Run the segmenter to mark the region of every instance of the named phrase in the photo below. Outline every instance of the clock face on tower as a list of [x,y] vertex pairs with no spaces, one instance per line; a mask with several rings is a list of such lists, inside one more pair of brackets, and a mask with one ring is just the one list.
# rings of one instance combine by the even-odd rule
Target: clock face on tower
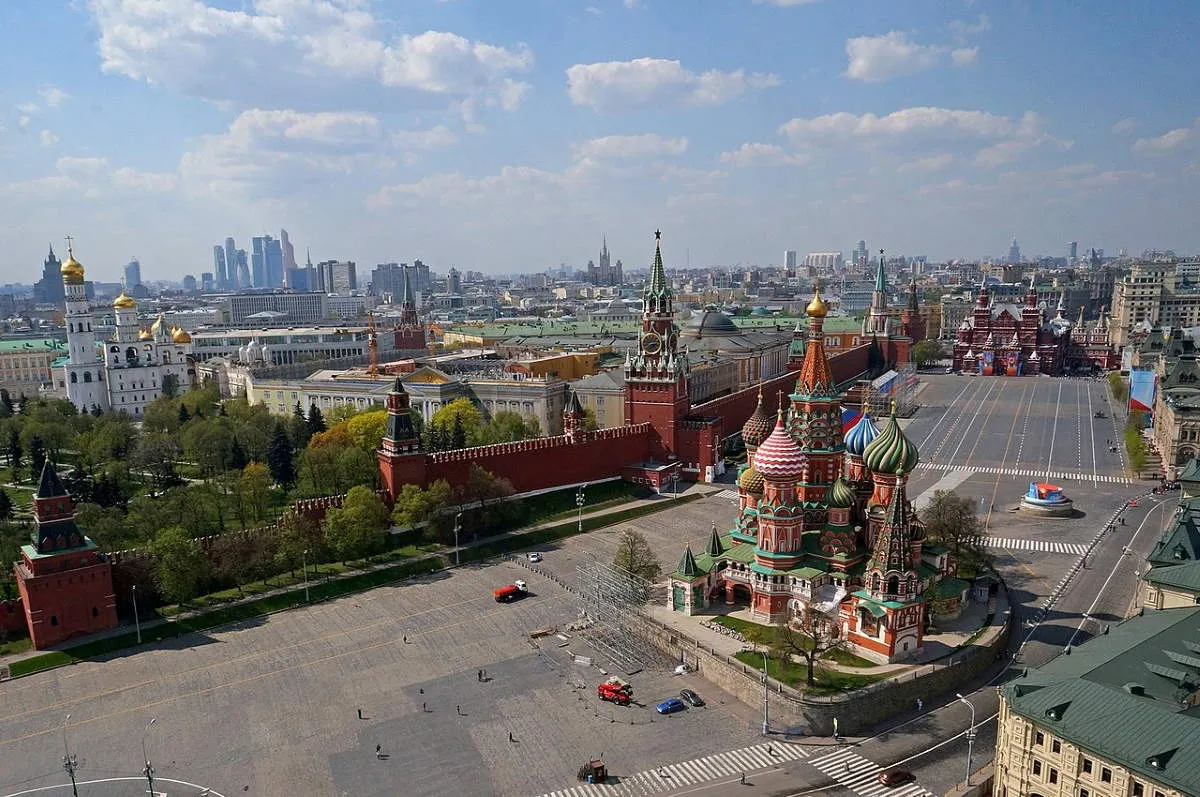
[[666,341],[666,346],[669,351],[676,351],[677,347],[677,337],[676,332],[672,331],[667,334]]
[[645,354],[656,355],[662,350],[662,339],[657,333],[649,332],[642,337],[642,349]]

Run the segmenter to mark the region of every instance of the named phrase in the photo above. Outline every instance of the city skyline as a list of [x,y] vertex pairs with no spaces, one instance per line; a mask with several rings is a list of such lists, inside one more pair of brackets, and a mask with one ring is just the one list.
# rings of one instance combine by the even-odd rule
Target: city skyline
[[1111,2],[1083,9],[956,1],[916,10],[876,1],[854,9],[828,0],[740,0],[695,15],[681,0],[598,0],[546,7],[524,1],[502,11],[477,0],[412,3],[354,1],[233,4],[194,0],[149,7],[126,0],[90,0],[0,9],[6,37],[0,88],[9,104],[0,107],[0,212],[14,222],[0,228],[0,282],[16,281],[69,231],[94,278],[113,282],[135,252],[148,282],[213,271],[212,248],[234,229],[243,249],[260,228],[292,230],[296,246],[367,264],[423,259],[435,268],[516,274],[594,258],[600,235],[632,271],[649,265],[649,230],[665,229],[664,254],[671,266],[712,263],[779,265],[781,250],[849,252],[859,238],[936,260],[1002,254],[1015,234],[1024,253],[1065,256],[1068,240],[1081,248],[1200,250],[1187,210],[1200,198],[1200,111],[1188,106],[1187,19],[1200,22],[1200,10],[1181,1],[1134,8]]

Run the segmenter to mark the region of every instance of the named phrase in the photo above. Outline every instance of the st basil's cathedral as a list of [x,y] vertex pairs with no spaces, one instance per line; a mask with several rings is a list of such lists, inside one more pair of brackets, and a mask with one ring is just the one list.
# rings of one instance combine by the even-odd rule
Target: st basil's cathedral
[[969,584],[955,577],[956,565],[945,548],[930,544],[906,492],[908,478],[920,459],[918,450],[901,429],[893,411],[881,428],[865,413],[848,430],[842,427],[842,398],[830,373],[822,328],[828,309],[818,291],[806,309],[809,320],[808,341],[794,392],[784,401],[782,394],[773,419],[760,392],[758,406],[741,431],[749,456],[738,477],[738,516],[733,528],[722,535],[714,524],[704,550],[695,552],[689,544],[669,582],[672,610],[699,615],[715,603],[746,606],[753,621],[775,625],[814,611],[838,632],[853,652],[877,662],[894,662],[914,656],[922,650],[930,587],[952,614],[965,602]]

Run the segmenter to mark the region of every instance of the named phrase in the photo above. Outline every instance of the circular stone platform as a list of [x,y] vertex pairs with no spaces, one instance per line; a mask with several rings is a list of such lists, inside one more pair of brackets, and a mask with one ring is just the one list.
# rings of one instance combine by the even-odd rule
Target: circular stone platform
[[1060,488],[1055,485],[1034,482],[1030,483],[1028,492],[1021,498],[1019,509],[1028,513],[1045,517],[1072,517],[1075,513],[1073,501],[1065,496]]

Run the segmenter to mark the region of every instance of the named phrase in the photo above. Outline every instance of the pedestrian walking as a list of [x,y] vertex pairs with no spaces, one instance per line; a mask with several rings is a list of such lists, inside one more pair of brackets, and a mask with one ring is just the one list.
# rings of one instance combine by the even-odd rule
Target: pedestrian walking
[[461,717],[461,707],[460,705],[456,705],[456,714],[460,715]]
[[481,669],[477,671],[477,680],[478,682],[482,682],[483,678],[483,670]]
[[427,707],[425,702],[423,702],[422,705],[422,710],[424,712],[422,713],[427,712]]
[[511,731],[509,732],[508,733],[508,739],[510,743],[515,741],[514,737]]
[[923,700],[919,698],[918,697],[916,701],[917,705],[917,709],[919,713],[923,710]]
[[845,764],[845,774],[849,774],[851,770],[851,766],[849,761],[848,760]]
[[377,759],[380,759],[382,755],[381,752],[381,745],[377,744],[375,750],[375,754]]
[[363,720],[363,715],[362,710],[360,707],[357,711],[357,715],[359,720]]
[[743,771],[740,775],[740,783],[745,786],[746,782],[745,774]]
[[408,641],[407,635],[404,635],[403,638],[403,643],[407,645]]
[[769,756],[774,756],[773,745],[768,744],[768,749],[767,751]]

